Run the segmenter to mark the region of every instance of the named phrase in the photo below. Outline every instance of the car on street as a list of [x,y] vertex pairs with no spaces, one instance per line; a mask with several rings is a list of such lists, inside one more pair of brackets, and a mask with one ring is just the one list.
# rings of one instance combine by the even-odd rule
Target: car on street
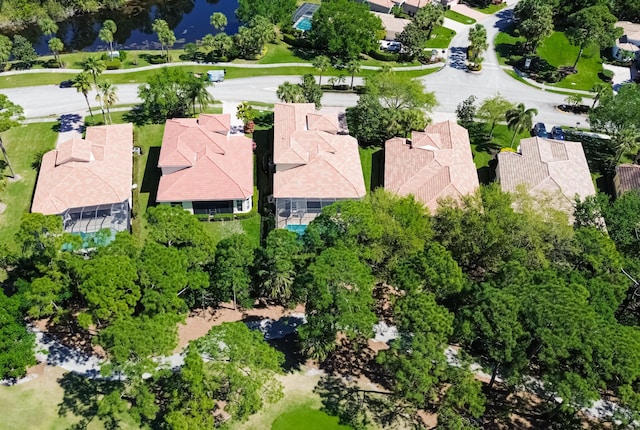
[[71,88],[73,85],[73,80],[64,80],[59,84],[59,88]]
[[558,140],[565,140],[565,133],[561,126],[554,126],[551,130],[550,138]]
[[543,138],[548,138],[549,136],[548,131],[547,133],[546,127],[544,123],[536,123],[533,128],[532,131],[532,136],[535,136]]

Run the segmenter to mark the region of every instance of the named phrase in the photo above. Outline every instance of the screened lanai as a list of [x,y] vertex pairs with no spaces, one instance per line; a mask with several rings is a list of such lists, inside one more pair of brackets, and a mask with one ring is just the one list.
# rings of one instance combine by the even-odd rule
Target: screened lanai
[[81,207],[83,208],[71,208],[62,213],[64,231],[70,233],[93,233],[108,228],[115,232],[128,231],[130,226],[130,209],[128,200],[120,203]]
[[324,207],[332,204],[341,199],[328,198],[330,199],[308,198],[280,198],[276,200],[277,228],[285,228],[289,225],[307,225],[320,214]]

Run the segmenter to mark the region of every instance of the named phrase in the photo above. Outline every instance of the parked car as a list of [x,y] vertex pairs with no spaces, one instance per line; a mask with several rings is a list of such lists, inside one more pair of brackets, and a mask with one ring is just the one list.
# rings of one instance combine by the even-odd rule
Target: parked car
[[562,128],[563,127],[558,126],[554,126],[551,130],[550,138],[558,140],[565,140],[565,133]]
[[71,88],[73,85],[73,81],[71,80],[64,80],[66,81],[62,81],[59,85],[60,88]]
[[532,136],[535,136],[543,138],[548,138],[549,136],[548,131],[547,133],[546,127],[544,123],[536,123],[533,128],[532,131]]

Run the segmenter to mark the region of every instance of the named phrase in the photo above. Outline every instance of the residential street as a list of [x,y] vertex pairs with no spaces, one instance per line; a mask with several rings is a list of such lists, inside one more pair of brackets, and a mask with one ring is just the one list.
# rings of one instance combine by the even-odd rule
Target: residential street
[[[427,89],[436,93],[439,104],[434,111],[447,115],[454,115],[457,104],[470,95],[475,95],[480,100],[494,95],[498,92],[514,102],[523,102],[526,106],[538,109],[539,115],[533,120],[545,122],[548,126],[555,125],[575,126],[578,121],[583,127],[587,124],[586,117],[564,113],[555,109],[556,105],[563,103],[566,96],[545,91],[529,86],[510,77],[499,66],[493,46],[493,40],[499,29],[509,24],[512,14],[510,9],[506,9],[480,22],[487,28],[488,39],[491,44],[485,55],[482,73],[476,74],[467,72],[464,68],[464,51],[468,43],[468,27],[460,29],[450,46],[448,63],[442,70],[422,78]],[[59,88],[53,85],[0,90],[12,100],[25,108],[25,114],[27,118],[57,117],[63,114],[74,113],[85,109],[86,103],[82,94],[76,92],[75,88]],[[296,81],[300,78],[294,76],[262,76],[258,77],[235,79],[216,84],[211,90],[212,95],[226,104],[237,104],[244,100],[258,101],[272,103],[277,101],[276,88],[285,81]],[[353,106],[357,101],[357,95],[348,94],[324,93],[323,104],[329,106]],[[122,84],[118,86],[119,104],[130,104],[139,102],[137,95],[138,84]],[[98,107],[94,94],[89,94],[89,100],[92,106]],[[585,103],[590,102],[585,97]]]

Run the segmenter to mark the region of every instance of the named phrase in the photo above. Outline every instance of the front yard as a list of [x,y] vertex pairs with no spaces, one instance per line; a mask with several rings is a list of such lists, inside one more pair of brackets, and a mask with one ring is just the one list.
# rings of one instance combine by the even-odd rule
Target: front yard
[[[8,182],[5,190],[0,193],[0,203],[6,205],[6,209],[0,215],[0,244],[4,244],[10,247],[15,246],[14,237],[20,226],[22,214],[30,211],[31,204],[37,176],[40,156],[45,152],[55,148],[57,137],[55,129],[57,123],[47,122],[45,123],[33,123],[14,128],[2,133],[1,137],[7,151],[9,160],[15,172],[19,176],[19,180],[13,181],[7,178]],[[9,174],[8,168],[4,173]]]

